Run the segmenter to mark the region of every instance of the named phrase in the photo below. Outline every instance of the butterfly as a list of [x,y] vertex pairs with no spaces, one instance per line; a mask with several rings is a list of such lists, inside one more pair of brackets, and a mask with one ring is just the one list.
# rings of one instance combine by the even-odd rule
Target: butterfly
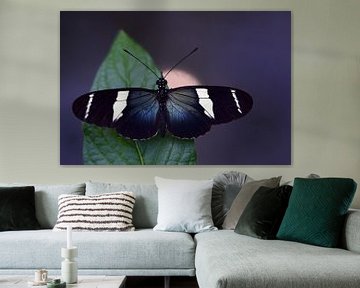
[[138,58],[127,50],[123,50],[139,61],[158,77],[156,83],[157,89],[133,88],[125,88],[101,90],[87,93],[77,98],[73,103],[72,109],[75,116],[84,122],[114,129],[123,137],[138,140],[148,139],[158,134],[163,136],[167,133],[179,138],[189,139],[198,137],[208,132],[212,125],[226,123],[244,116],[250,111],[253,105],[252,97],[246,92],[240,89],[222,86],[185,86],[169,89],[165,78],[172,69],[197,50],[197,48],[184,57],[168,71],[164,77],[162,72],[160,77]]

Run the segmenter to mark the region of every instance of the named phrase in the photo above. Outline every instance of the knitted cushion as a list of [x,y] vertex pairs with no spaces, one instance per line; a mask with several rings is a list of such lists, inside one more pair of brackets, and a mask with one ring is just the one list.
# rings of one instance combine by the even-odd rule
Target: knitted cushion
[[313,179],[295,178],[294,185],[287,209],[277,235],[277,239],[295,241],[319,246],[330,247],[338,247],[340,236],[346,214],[356,191],[356,184],[352,179],[344,178],[323,178]]
[[132,213],[135,201],[135,198],[132,192],[118,192],[114,193],[108,193],[99,195],[89,196],[59,195],[59,209],[58,220],[53,230],[65,230],[70,224],[74,231],[130,231],[135,230],[132,221]]

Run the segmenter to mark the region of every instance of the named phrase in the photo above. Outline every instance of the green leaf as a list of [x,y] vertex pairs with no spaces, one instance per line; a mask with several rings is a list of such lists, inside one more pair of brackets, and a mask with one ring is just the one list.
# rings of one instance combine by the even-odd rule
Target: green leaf
[[[99,127],[94,125],[84,123],[83,128],[84,137],[83,144],[83,158],[84,164],[123,165],[183,165],[196,164],[196,153],[194,140],[190,139],[180,139],[167,134],[163,137],[158,135],[148,140],[133,140],[122,137],[113,129]],[[144,88],[155,89],[157,77],[143,65],[135,59],[123,51],[123,49],[128,49],[160,76],[160,71],[155,65],[150,55],[137,43],[127,35],[124,31],[120,31],[116,37],[108,54],[98,70],[90,91],[124,87],[140,87]]]
[[137,43],[123,31],[120,31],[116,37],[108,54],[102,63],[96,75],[90,91],[123,87],[139,87],[152,89],[156,88],[156,83],[157,77],[144,66],[135,59],[123,51],[125,48],[135,55],[155,72],[160,75],[160,71],[155,65],[150,55]]
[[196,164],[196,154],[193,145],[193,140],[181,140],[182,145],[179,145],[178,139],[169,135],[161,136],[157,136],[145,141],[135,141],[121,137],[112,129],[98,127],[94,125],[84,124],[84,146],[87,146],[84,150],[84,162],[88,164],[106,164],[119,165],[123,164],[134,165],[159,164],[164,165]]

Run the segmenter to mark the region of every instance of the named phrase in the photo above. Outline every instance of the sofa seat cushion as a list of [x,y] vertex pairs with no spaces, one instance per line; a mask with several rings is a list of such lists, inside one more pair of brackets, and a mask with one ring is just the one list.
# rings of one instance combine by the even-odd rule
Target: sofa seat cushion
[[[145,229],[131,232],[73,232],[73,244],[78,247],[78,255],[77,260],[79,270],[104,269],[112,269],[123,270],[130,269],[134,270],[149,269],[194,269],[195,245],[191,236],[185,233],[152,231],[152,229]],[[0,239],[0,269],[31,269],[36,270],[40,267],[48,269],[60,269],[62,259],[60,254],[61,252],[61,247],[66,247],[66,232],[60,232],[49,230],[32,230],[30,231],[2,232]]]
[[319,247],[295,242],[276,240],[264,240],[238,234],[228,230],[222,230],[195,235],[195,240],[197,247],[195,261],[196,274],[200,288],[236,288],[240,287],[259,288],[267,287],[284,288],[325,287],[329,288],[348,287],[356,287],[360,281],[360,254],[341,249]]

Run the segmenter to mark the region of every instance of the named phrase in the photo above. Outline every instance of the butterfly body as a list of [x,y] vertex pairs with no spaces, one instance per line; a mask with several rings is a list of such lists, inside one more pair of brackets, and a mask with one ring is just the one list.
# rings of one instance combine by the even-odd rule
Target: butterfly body
[[158,86],[157,93],[157,99],[159,102],[159,112],[158,120],[159,132],[161,136],[165,136],[166,132],[166,104],[168,97],[168,93],[167,82],[163,76],[157,80],[156,85]]

